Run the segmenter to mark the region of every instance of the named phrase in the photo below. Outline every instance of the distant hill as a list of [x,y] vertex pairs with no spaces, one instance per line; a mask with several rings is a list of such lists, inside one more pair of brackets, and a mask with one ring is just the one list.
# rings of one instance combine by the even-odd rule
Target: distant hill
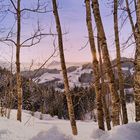
[[[24,71],[22,72],[22,76],[24,76],[28,78],[32,78],[36,83],[54,87],[59,90],[62,90],[64,86],[63,84],[63,80],[61,68],[60,62],[55,61],[51,63],[48,68],[43,68],[38,71],[39,70],[28,71]],[[67,69],[70,86],[72,88],[75,86],[81,86],[85,87],[91,85],[94,77],[93,75],[92,64],[90,63],[74,63],[71,62],[67,63]],[[125,57],[121,58],[122,68],[124,77],[129,79],[131,79],[127,77],[133,77],[134,69],[133,59],[131,58],[123,58]],[[118,78],[116,64],[116,59],[111,62],[113,67],[113,69],[116,79]]]

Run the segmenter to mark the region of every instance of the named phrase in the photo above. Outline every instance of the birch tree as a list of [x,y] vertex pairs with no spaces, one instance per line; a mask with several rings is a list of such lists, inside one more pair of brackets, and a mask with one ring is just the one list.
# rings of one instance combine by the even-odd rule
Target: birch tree
[[98,0],[92,0],[92,5],[94,17],[95,18],[95,22],[97,27],[97,31],[99,35],[101,49],[103,57],[105,68],[105,70],[107,73],[109,85],[112,101],[112,112],[111,117],[112,115],[112,120],[113,126],[119,125],[120,123],[119,116],[119,112],[120,108],[118,107],[120,107],[119,96],[117,92],[117,90],[115,86],[115,78],[111,67],[111,63],[108,51],[106,37],[104,30],[103,24],[102,21],[100,14],[99,5]]
[[107,106],[106,96],[107,92],[106,87],[107,89],[106,84],[104,80],[105,79],[103,67],[102,56],[101,52],[100,43],[99,35],[97,35],[97,42],[98,46],[96,47],[98,47],[99,61],[100,75],[101,79],[100,77],[101,81],[101,87],[102,97],[103,107],[104,113],[106,124],[108,130],[111,130],[111,126],[110,121],[111,123],[110,115],[109,106]]
[[117,57],[116,55],[117,61],[117,66],[118,74],[119,84],[120,100],[122,111],[122,122],[123,124],[127,124],[128,122],[127,112],[125,99],[124,92],[124,81],[122,73],[121,64],[121,60],[120,45],[119,35],[118,24],[118,0],[114,0],[114,25],[115,39],[116,53]]
[[95,82],[94,83],[96,84],[94,84],[96,95],[96,99],[97,111],[97,115],[98,125],[99,129],[105,130],[103,129],[105,129],[104,124],[104,116],[103,111],[102,100],[102,96],[100,84],[100,83],[99,79],[100,80],[99,76],[100,78],[99,71],[99,67],[97,58],[96,53],[96,49],[95,45],[93,32],[92,25],[91,13],[90,0],[85,0],[86,10],[86,19],[87,25],[88,35],[90,46],[92,57],[93,61],[92,62],[93,66],[93,70]]
[[16,49],[16,83],[17,81],[16,86],[18,87],[16,87],[18,98],[18,107],[17,116],[17,120],[21,121],[22,109],[22,87],[21,82],[20,67],[20,56],[21,40],[21,18],[20,3],[22,1],[18,0],[17,3],[17,14],[16,12],[17,16],[17,34]]
[[63,47],[63,37],[62,32],[61,25],[59,17],[58,9],[56,0],[52,0],[53,10],[55,20],[56,24],[56,28],[58,35],[58,44],[60,56],[61,66],[63,76],[64,84],[65,93],[67,101],[68,109],[69,117],[71,125],[73,135],[77,135],[77,128],[75,118],[74,110],[73,106],[72,97],[70,92],[69,83],[68,79],[66,66],[65,61],[65,59]]
[[134,89],[135,103],[136,117],[136,121],[140,121],[140,1],[138,0],[137,3],[136,16],[137,14],[137,27],[138,27],[135,32],[136,32],[136,45],[135,60],[135,70],[134,85]]
[[[9,13],[14,15],[15,19],[14,18],[15,22],[10,30],[6,35],[6,38],[5,36],[0,39],[1,42],[4,42],[14,45],[16,49],[16,89],[18,101],[17,118],[17,120],[22,121],[22,85],[21,72],[20,65],[21,61],[20,59],[21,47],[30,47],[34,46],[40,42],[43,36],[50,35],[55,35],[52,33],[42,33],[42,30],[40,26],[39,22],[37,22],[37,29],[35,29],[33,34],[29,37],[26,37],[28,38],[22,36],[21,29],[23,29],[22,23],[23,17],[23,12],[24,14],[27,12],[38,13],[42,13],[51,12],[46,10],[46,4],[45,6],[40,3],[40,0],[37,0],[36,3],[35,8],[31,9],[31,8],[24,7],[23,4],[21,9],[21,0],[13,1],[15,0],[9,0],[10,3],[7,4],[11,5],[7,8],[9,9],[3,10],[7,12],[7,16]],[[4,3],[5,5],[5,1],[3,1]],[[15,31],[16,29],[16,33]]]
[[129,1],[127,0],[125,0],[126,4],[126,10],[128,14],[128,16],[132,30],[135,41],[136,46],[135,59],[134,64],[135,62],[135,67],[134,82],[134,92],[135,108],[136,117],[135,119],[136,121],[140,121],[140,1],[135,2],[137,1],[135,0],[134,0],[134,4],[136,12],[136,26],[135,24],[132,17],[130,8],[129,3]]

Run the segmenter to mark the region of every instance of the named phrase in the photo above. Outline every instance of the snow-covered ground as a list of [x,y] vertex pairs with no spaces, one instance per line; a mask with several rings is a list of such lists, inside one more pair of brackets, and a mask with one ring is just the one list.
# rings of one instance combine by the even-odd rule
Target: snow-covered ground
[[18,122],[15,120],[16,116],[16,110],[12,110],[11,117],[10,121],[5,118],[0,118],[0,140],[92,140],[92,138],[90,138],[90,134],[92,133],[93,128],[96,128],[97,126],[98,125],[94,122],[83,122],[79,121],[77,122],[79,133],[79,135],[75,137],[71,135],[71,128],[69,122],[69,121],[64,120],[60,120],[55,117],[56,118],[51,118],[48,114],[45,119],[44,117],[45,120],[41,120],[37,118],[40,117],[39,114],[35,115],[35,117],[32,116],[26,111],[23,112],[23,119],[22,123]]
[[[82,66],[79,66],[77,69],[72,72],[68,73],[68,77],[70,86],[72,88],[75,86],[80,86],[78,87],[83,86],[89,86],[89,83],[84,83],[83,85],[80,81],[79,83],[79,78],[82,74],[87,73],[88,73],[88,74],[92,72],[92,69],[83,69]],[[61,72],[57,74],[46,72],[47,73],[45,73],[39,77],[37,77],[32,80],[37,81],[38,81],[39,85],[40,84],[47,82],[52,81],[56,79],[59,79],[58,83],[63,83],[63,79],[62,72]]]
[[92,121],[77,121],[78,131],[78,136],[72,136],[69,121],[64,120],[60,120],[56,117],[52,117],[49,115],[45,114],[42,116],[43,120],[40,120],[40,113],[36,112],[33,117],[29,111],[23,111],[23,118],[22,123],[19,122],[15,120],[16,116],[16,110],[12,110],[11,114],[11,118],[9,120],[5,118],[0,118],[0,140],[140,140],[140,123],[134,123],[134,104],[128,104],[127,107],[128,107],[128,111],[130,123],[126,125],[114,127],[111,131],[107,132],[108,131],[102,132],[104,131],[99,130],[96,123]]

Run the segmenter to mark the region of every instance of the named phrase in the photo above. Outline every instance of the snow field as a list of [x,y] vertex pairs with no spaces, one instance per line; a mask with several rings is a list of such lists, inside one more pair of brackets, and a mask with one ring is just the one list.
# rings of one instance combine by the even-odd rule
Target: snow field
[[0,118],[0,140],[140,140],[140,123],[134,123],[134,113],[135,115],[134,108],[134,104],[129,104],[127,105],[128,109],[128,114],[130,122],[129,124],[115,127],[110,131],[105,131],[99,130],[96,123],[92,121],[77,121],[78,132],[78,136],[73,136],[71,132],[71,129],[69,121],[65,120],[60,120],[56,117],[51,117],[51,116],[47,114],[43,114],[43,120],[40,120],[40,112],[38,112],[34,113],[34,117],[32,116],[30,111],[23,111],[22,116],[23,114],[23,120],[21,123],[15,120],[16,118],[16,110],[12,110],[11,114],[11,118],[9,120],[5,118]]

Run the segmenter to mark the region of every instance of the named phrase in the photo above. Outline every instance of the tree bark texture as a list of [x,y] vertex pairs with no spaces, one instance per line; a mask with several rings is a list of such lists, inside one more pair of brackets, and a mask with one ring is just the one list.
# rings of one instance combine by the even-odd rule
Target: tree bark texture
[[17,12],[16,10],[17,14],[17,36],[16,51],[16,80],[17,84],[16,82],[16,87],[18,99],[18,105],[17,116],[17,120],[21,121],[22,117],[22,89],[21,82],[20,67],[20,52],[21,44],[20,46],[21,31],[21,19],[20,4],[21,0],[18,0],[17,3]]
[[99,71],[99,66],[96,54],[96,49],[95,45],[93,32],[92,25],[91,13],[90,0],[85,0],[86,10],[86,21],[87,25],[88,35],[90,46],[93,62],[92,61],[93,67],[93,71],[95,80],[94,84],[96,96],[97,113],[98,126],[99,128],[100,129],[104,130],[105,129],[104,124],[104,116],[103,112],[102,97],[101,87],[100,83],[100,79],[99,76],[100,78]]
[[128,122],[127,112],[125,99],[124,90],[124,81],[122,72],[121,59],[120,45],[119,36],[118,21],[118,0],[114,0],[114,25],[115,39],[116,53],[117,57],[116,55],[117,61],[117,68],[118,72],[119,88],[120,96],[120,100],[122,111],[122,122],[123,124],[127,124]]
[[106,38],[103,26],[102,21],[100,14],[99,5],[98,0],[92,0],[92,4],[93,12],[95,20],[96,25],[97,27],[97,31],[99,35],[101,49],[103,57],[105,68],[105,72],[106,70],[107,74],[109,85],[112,101],[112,114],[111,114],[113,126],[119,125],[120,123],[119,115],[120,109],[119,96],[117,92],[117,90],[115,86],[115,79],[112,68],[111,67],[111,63],[108,51],[107,45]]
[[73,135],[77,135],[78,131],[77,133],[77,128],[76,124],[74,111],[72,99],[69,87],[69,85],[67,73],[65,61],[63,46],[63,42],[62,33],[60,21],[58,11],[56,0],[52,0],[53,7],[53,11],[55,19],[56,24],[56,28],[58,35],[58,43],[60,55],[60,58],[62,71],[64,83],[64,87],[67,101],[68,109],[69,116],[72,129]]

